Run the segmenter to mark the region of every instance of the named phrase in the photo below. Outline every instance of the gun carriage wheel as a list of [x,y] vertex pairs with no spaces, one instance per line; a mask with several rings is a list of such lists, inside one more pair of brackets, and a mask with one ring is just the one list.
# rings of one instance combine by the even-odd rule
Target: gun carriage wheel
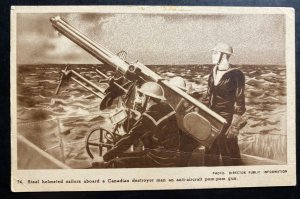
[[115,137],[111,132],[103,128],[95,128],[97,129],[93,129],[89,134],[86,139],[86,149],[89,156],[93,159],[96,154],[102,157],[104,150],[106,151],[112,148],[115,143],[116,138]]

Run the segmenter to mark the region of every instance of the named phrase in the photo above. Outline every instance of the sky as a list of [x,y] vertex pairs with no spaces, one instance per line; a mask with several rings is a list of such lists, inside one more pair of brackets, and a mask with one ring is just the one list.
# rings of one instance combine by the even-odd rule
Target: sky
[[127,61],[132,62],[137,60],[145,64],[207,64],[211,63],[211,50],[217,42],[225,42],[232,45],[235,55],[231,58],[232,64],[285,64],[285,20],[284,15],[266,15],[262,14],[248,15],[239,14],[229,15],[177,14],[105,14],[91,13],[85,14],[79,13],[65,14],[67,13],[55,14],[34,14],[23,13],[17,15],[17,64],[43,64],[47,63],[58,64],[92,64],[101,63],[68,39],[62,35],[58,34],[52,27],[49,18],[54,16],[59,15],[63,18],[70,24],[92,39],[101,44],[114,53],[124,50],[128,53]]

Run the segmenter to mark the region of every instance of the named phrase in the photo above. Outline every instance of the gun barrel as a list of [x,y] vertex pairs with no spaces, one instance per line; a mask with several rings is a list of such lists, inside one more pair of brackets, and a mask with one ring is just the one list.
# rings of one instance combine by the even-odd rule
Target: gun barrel
[[[101,45],[94,41],[90,39],[82,33],[80,32],[65,21],[61,17],[57,16],[50,19],[50,20],[54,28],[59,32],[71,40],[89,53],[102,62],[109,65],[113,67],[118,71],[124,74],[129,70],[129,64],[113,53]],[[141,76],[147,81],[154,81],[159,83],[165,88],[171,89],[173,93],[175,93],[179,95],[197,107],[201,108],[202,114],[206,117],[211,119],[212,122],[217,120],[217,124],[223,124],[227,123],[225,119],[216,113],[211,110],[203,104],[187,94],[179,89],[169,85],[167,81],[162,78],[157,74],[141,63],[137,62],[133,64],[135,68],[139,68]]]
[[51,22],[53,27],[59,32],[71,40],[92,55],[97,59],[104,63],[108,64],[116,68],[122,73],[124,74],[128,69],[129,65],[124,61],[104,47],[94,41],[90,39],[82,33],[69,24],[60,17],[58,16],[50,18],[50,22]]

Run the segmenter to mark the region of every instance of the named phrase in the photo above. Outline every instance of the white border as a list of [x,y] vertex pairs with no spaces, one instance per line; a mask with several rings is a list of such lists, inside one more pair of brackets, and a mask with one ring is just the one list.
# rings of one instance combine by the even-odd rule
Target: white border
[[[11,181],[12,191],[20,192],[43,191],[82,191],[111,190],[141,190],[164,189],[188,189],[211,188],[248,187],[275,186],[287,186],[296,185],[296,170],[295,123],[295,35],[295,16],[293,8],[274,8],[232,7],[203,7],[165,6],[161,7],[155,6],[42,6],[12,6],[11,11],[11,144],[12,148],[11,157],[12,162]],[[16,116],[17,111],[16,106],[16,27],[16,19],[17,13],[94,13],[139,13],[176,14],[180,13],[199,14],[282,14],[286,16],[286,60],[287,82],[287,127],[288,131],[287,138],[287,165],[257,166],[227,167],[208,167],[174,168],[124,169],[117,169],[63,170],[17,170],[17,141]],[[211,182],[191,182],[138,183],[124,183],[76,184],[66,184],[62,185],[58,184],[18,184],[16,180],[39,179],[49,180],[62,179],[66,180],[103,179],[108,180],[109,178],[116,179],[149,178],[147,179],[176,178],[185,178],[192,177],[194,178],[219,177],[211,174],[214,172],[224,171],[228,174],[229,171],[247,171],[284,170],[289,172],[284,174],[238,175],[233,175],[238,177],[239,181]],[[228,178],[229,175],[219,176]]]

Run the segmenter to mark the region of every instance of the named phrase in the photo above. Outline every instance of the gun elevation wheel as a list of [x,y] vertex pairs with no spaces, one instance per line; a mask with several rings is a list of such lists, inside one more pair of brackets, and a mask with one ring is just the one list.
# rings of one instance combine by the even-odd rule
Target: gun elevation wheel
[[112,148],[115,142],[115,139],[113,134],[107,130],[102,128],[99,128],[92,130],[89,134],[86,139],[86,149],[89,156],[93,159],[95,154],[96,155],[102,156],[104,152]]

